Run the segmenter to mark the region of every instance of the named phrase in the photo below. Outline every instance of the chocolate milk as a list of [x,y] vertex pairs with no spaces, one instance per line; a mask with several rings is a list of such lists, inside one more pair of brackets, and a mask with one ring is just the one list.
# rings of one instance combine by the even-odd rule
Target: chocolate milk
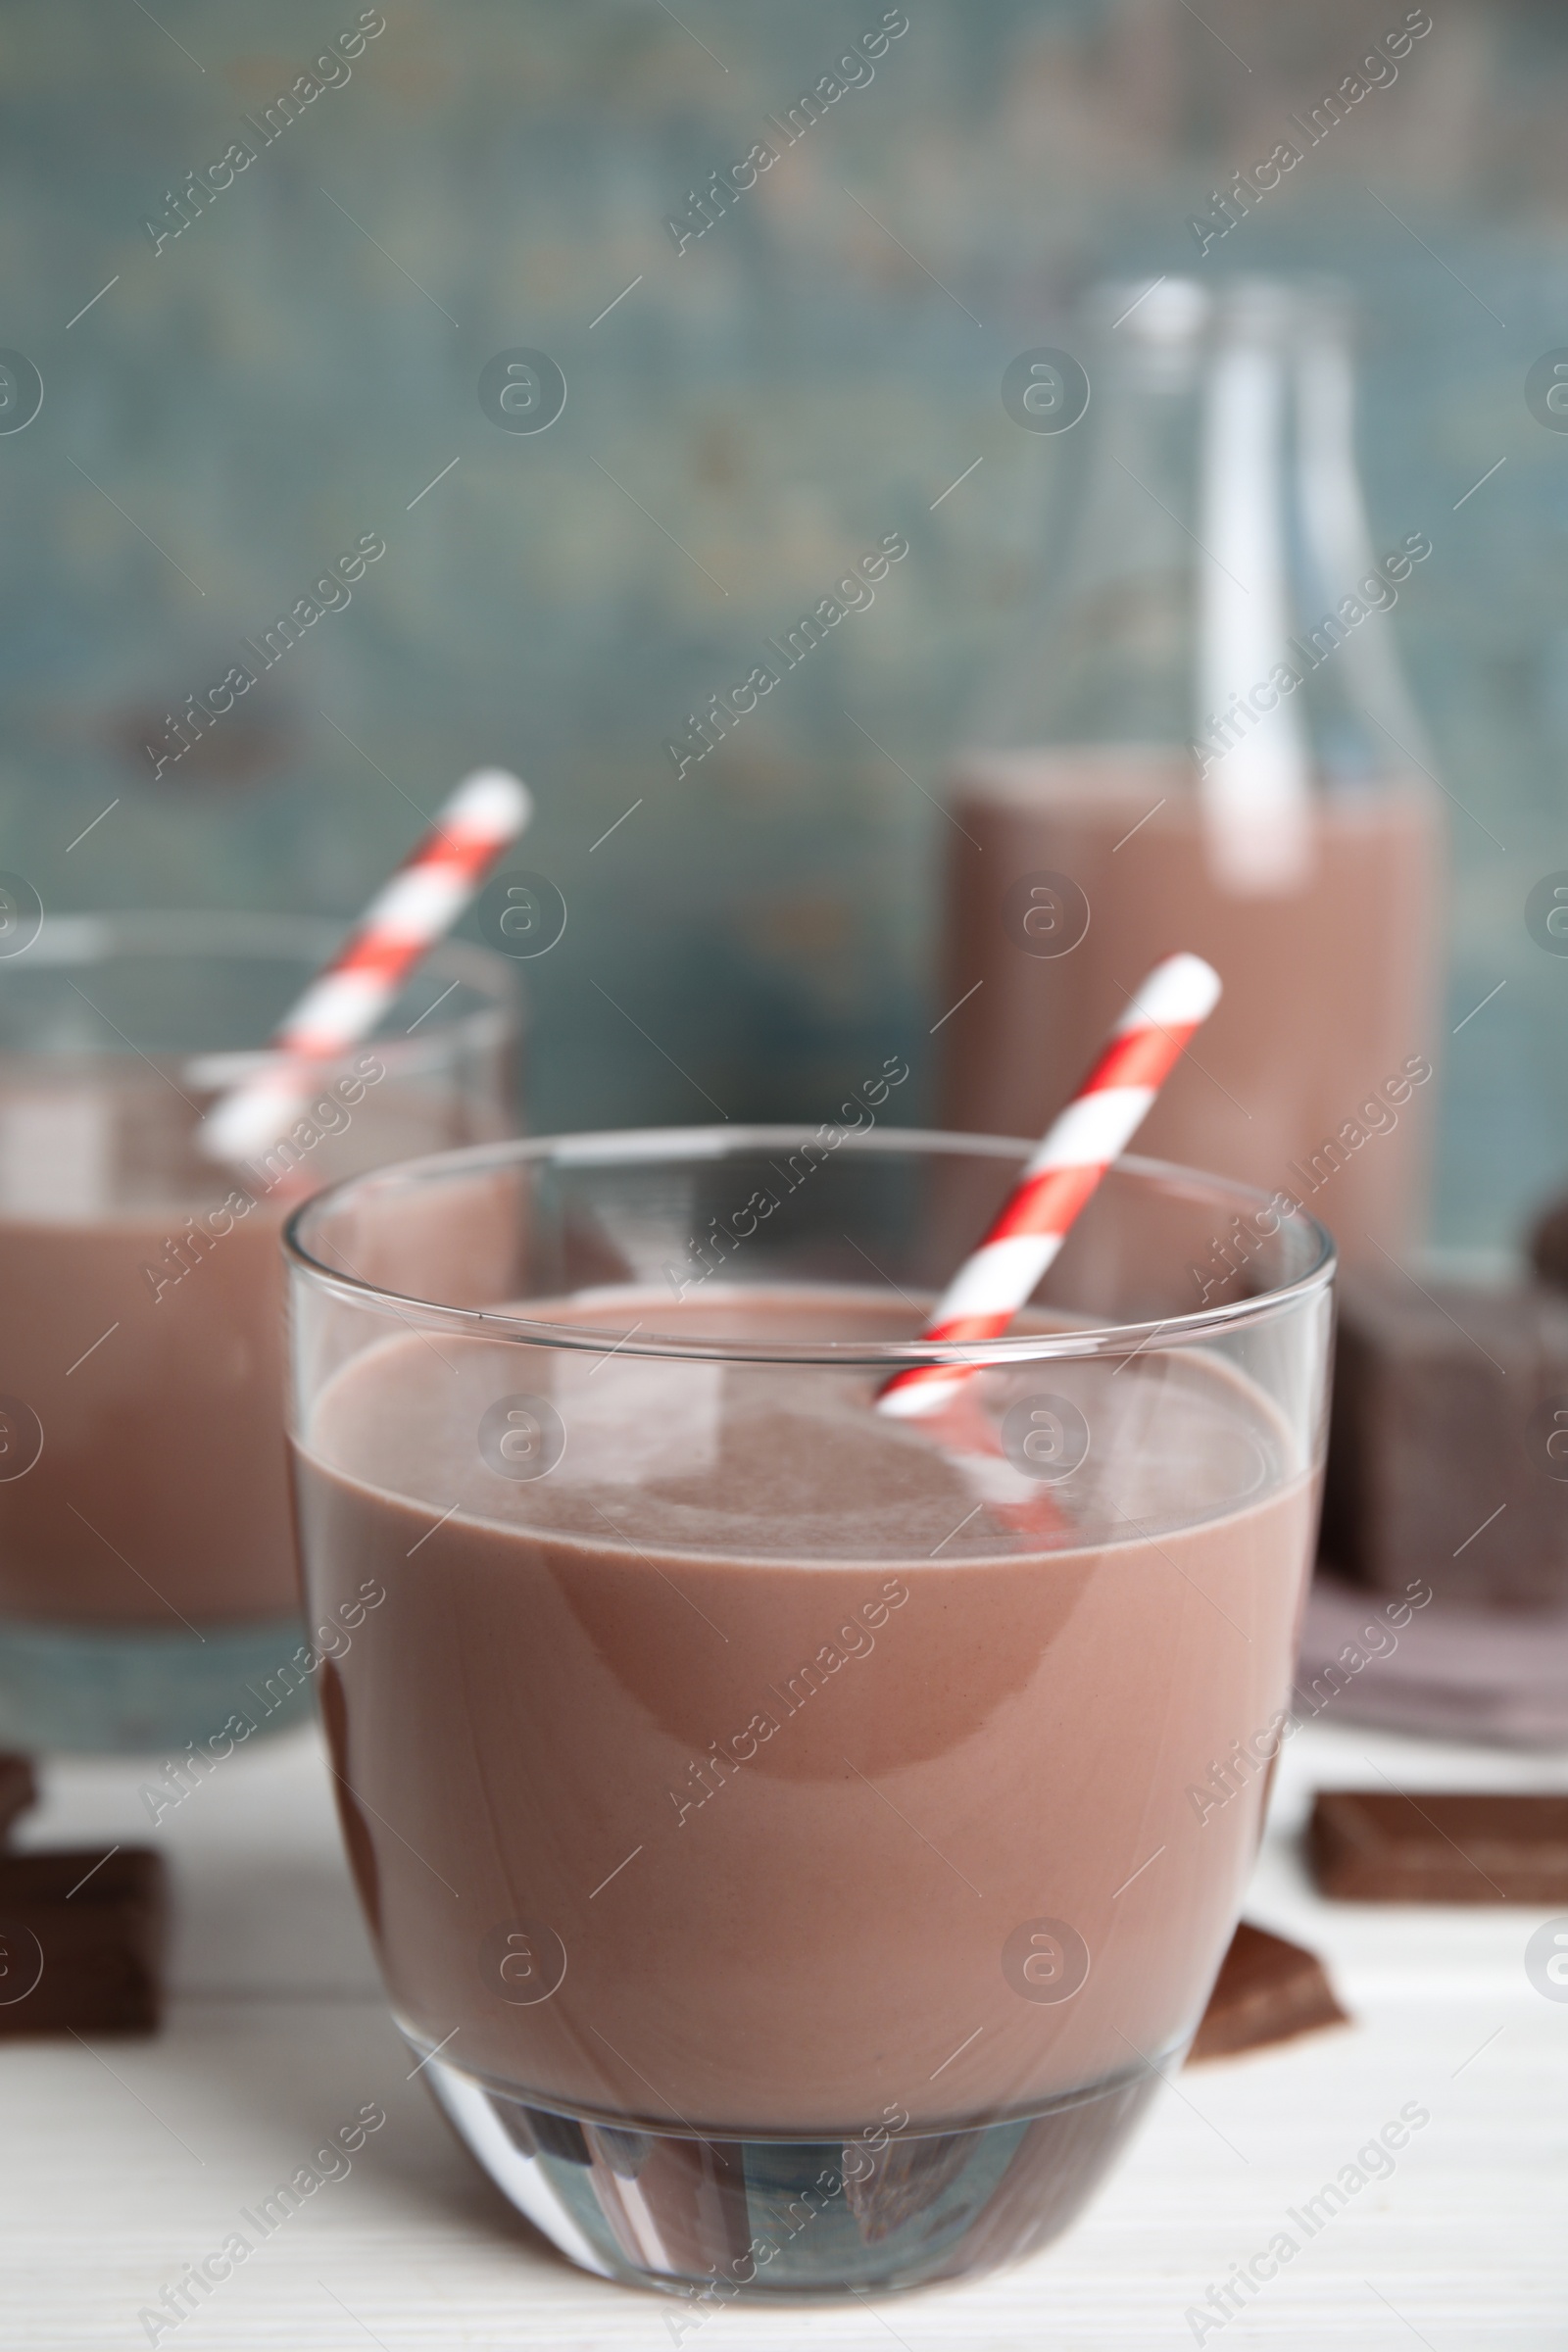
[[[1235,1920],[1260,1830],[1261,1778],[1203,1812],[1191,1789],[1285,1706],[1315,1511],[1315,1478],[1261,1396],[1221,1365],[1147,1351],[1124,1369],[1085,1361],[997,1377],[1027,1392],[1069,1387],[1094,1436],[1088,1460],[1052,1494],[1034,1536],[1017,1533],[1018,1501],[1041,1491],[1004,1460],[955,1456],[917,1424],[875,1417],[871,1373],[579,1354],[396,1334],[352,1359],[321,1388],[296,1450],[303,1550],[313,1610],[326,1612],[369,1578],[386,1590],[372,1631],[330,1668],[323,1701],[348,1846],[395,2008],[412,2036],[532,2110],[718,2135],[849,2135],[899,2108],[918,2131],[956,2131],[1101,2092],[1125,2129],[1128,2086],[1192,2034]],[[851,1292],[717,1294],[678,1310],[665,1295],[635,1291],[528,1314],[719,1338],[909,1337],[920,1309]],[[548,1396],[566,1436],[557,1466],[527,1483],[497,1474],[475,1443],[480,1420],[509,1392]]]
[[[1283,896],[1232,897],[1210,878],[1191,770],[1163,753],[1092,747],[1056,754],[984,755],[960,764],[949,801],[960,833],[950,834],[946,950],[940,1008],[965,999],[943,1028],[938,1124],[966,1131],[1035,1136],[1065,1101],[1152,964],[1180,948],[1203,955],[1224,980],[1222,1003],[1167,1082],[1139,1135],[1137,1151],[1290,1194],[1332,1229],[1346,1261],[1382,1262],[1372,1239],[1396,1254],[1419,1218],[1437,1032],[1437,946],[1441,916],[1441,832],[1431,796],[1420,780],[1314,796],[1315,872],[1304,890]],[[1010,885],[1046,871],[1067,876],[1088,902],[1088,930],[1061,954],[1026,953],[1018,906],[1003,906]],[[1050,949],[1078,934],[1082,908],[1058,921],[1049,899],[1033,926],[1033,948]]]
[[187,1107],[133,1082],[41,1083],[34,1069],[13,1065],[0,1070],[0,1393],[18,1401],[42,1425],[42,1452],[24,1476],[0,1480],[0,1614],[53,1624],[170,1627],[276,1617],[298,1606],[298,1589],[280,1404],[284,1376],[280,1229],[285,1216],[321,1183],[388,1160],[472,1139],[471,1114],[441,1095],[370,1081],[323,1116],[318,1144],[221,1172],[195,1155]]

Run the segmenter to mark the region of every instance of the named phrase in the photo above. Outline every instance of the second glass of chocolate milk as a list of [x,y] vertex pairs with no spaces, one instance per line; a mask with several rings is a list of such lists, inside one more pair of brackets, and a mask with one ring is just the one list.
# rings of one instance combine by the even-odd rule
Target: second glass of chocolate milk
[[[46,915],[34,940],[0,956],[0,1745],[84,1750],[193,1747],[215,1761],[256,1732],[277,1730],[308,1710],[321,1657],[350,1638],[342,1626],[302,1625],[283,1425],[282,1222],[318,1186],[393,1158],[511,1132],[516,1021],[512,973],[499,956],[448,942],[429,958],[365,1047],[319,1066],[295,1125],[249,1160],[217,1166],[198,1148],[203,1111],[255,1066],[272,1024],[335,943],[331,927],[281,915],[183,913]],[[443,1277],[483,1225],[478,1206],[438,1247]]]
[[1418,580],[1432,542],[1417,528],[1370,536],[1352,450],[1352,384],[1345,306],[1333,292],[1245,279],[1213,299],[1192,281],[1102,289],[1086,322],[1090,408],[1054,453],[1070,511],[1016,649],[972,719],[951,778],[946,881],[939,1110],[943,1124],[983,1133],[1038,1134],[1152,961],[1181,946],[1205,956],[1225,977],[1224,1001],[1152,1110],[1140,1148],[1288,1195],[1328,1224],[1349,1262],[1396,1252],[1419,1229],[1434,1078],[1445,841],[1432,760],[1397,662],[1389,612]]

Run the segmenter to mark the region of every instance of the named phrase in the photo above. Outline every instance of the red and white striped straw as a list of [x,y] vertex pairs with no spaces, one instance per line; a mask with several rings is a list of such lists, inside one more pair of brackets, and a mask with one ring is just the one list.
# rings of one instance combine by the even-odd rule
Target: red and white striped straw
[[[1106,1170],[1126,1149],[1173,1065],[1219,999],[1222,984],[1210,965],[1192,954],[1178,954],[1157,964],[1141,986],[1074,1099],[1054,1121],[989,1231],[946,1290],[922,1338],[935,1343],[987,1341],[1002,1336],[1037,1287]],[[970,1368],[932,1364],[900,1372],[887,1383],[876,1401],[879,1411],[913,1418],[942,1409],[971,1375]]]
[[213,1105],[200,1130],[201,1148],[213,1159],[234,1161],[275,1143],[309,1098],[310,1071],[300,1065],[336,1059],[370,1033],[418,961],[454,923],[504,851],[522,833],[532,815],[532,797],[523,783],[508,771],[492,768],[471,772],[441,808],[430,829],[372,901],[355,931],[292,1008],[271,1039],[269,1051],[279,1058]]

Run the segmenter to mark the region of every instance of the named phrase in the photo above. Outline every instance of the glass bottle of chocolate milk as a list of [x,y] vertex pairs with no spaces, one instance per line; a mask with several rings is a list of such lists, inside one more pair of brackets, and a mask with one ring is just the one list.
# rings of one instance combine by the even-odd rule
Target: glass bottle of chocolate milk
[[[1354,466],[1348,322],[1333,291],[1238,280],[1214,297],[1191,281],[1102,289],[1086,320],[1090,409],[1060,452],[1068,507],[1021,639],[973,719],[951,774],[945,956],[939,1118],[946,1127],[1038,1135],[1152,962],[1181,947],[1202,954],[1225,979],[1223,1003],[1164,1090],[1140,1137],[1140,1151],[1291,1195],[1330,1226],[1350,1262],[1398,1252],[1419,1223],[1435,1054],[1445,843],[1429,754],[1399,667],[1389,612],[1432,551],[1419,529],[1373,546]],[[1235,1252],[1215,1256],[1215,1284],[1228,1280]]]

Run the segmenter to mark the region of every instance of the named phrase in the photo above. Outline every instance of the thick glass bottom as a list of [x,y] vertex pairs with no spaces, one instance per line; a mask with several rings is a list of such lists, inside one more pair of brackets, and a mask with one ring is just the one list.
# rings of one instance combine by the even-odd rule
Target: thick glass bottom
[[220,1738],[232,1715],[242,1716],[258,1734],[301,1721],[312,1709],[312,1679],[291,1663],[307,1638],[298,1618],[287,1615],[240,1624],[204,1627],[200,1642],[189,1632],[43,1624],[18,1619],[0,1619],[0,1748],[132,1753],[182,1748]]
[[1030,2116],[934,2132],[868,2131],[817,2139],[699,2137],[539,2107],[464,2074],[404,2029],[433,2091],[461,2136],[502,2191],[565,2256],[602,2277],[662,2288],[682,2298],[687,2316],[673,2320],[676,2342],[727,2302],[901,2290],[976,2275],[1032,2254],[1064,2230],[1096,2188],[1158,2085],[1152,2068],[1067,2095]]

